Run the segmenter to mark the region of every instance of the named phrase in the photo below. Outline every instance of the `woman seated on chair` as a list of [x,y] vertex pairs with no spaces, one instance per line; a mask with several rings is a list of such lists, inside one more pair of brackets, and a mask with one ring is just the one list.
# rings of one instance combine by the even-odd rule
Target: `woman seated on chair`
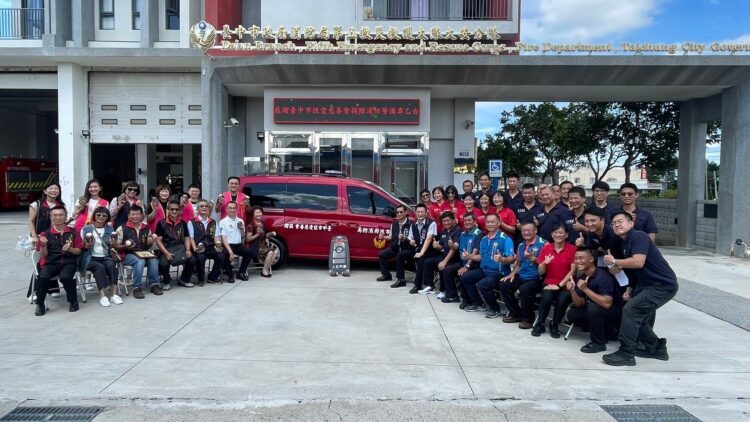
[[539,263],[538,271],[540,276],[544,276],[544,285],[539,310],[539,315],[532,332],[532,336],[539,336],[545,332],[545,322],[553,304],[555,304],[555,309],[552,320],[549,325],[551,338],[560,338],[559,326],[571,301],[570,293],[565,288],[566,283],[574,276],[576,268],[574,263],[576,247],[566,241],[568,234],[566,224],[561,223],[553,227],[552,234],[553,242],[545,244],[538,257]]
[[[82,253],[79,260],[79,270],[83,277],[87,271],[92,273],[99,290],[100,300],[100,306],[109,307],[111,303],[118,305],[124,303],[117,293],[117,279],[118,275],[115,263],[109,254],[112,236],[114,229],[109,225],[110,215],[108,208],[101,206],[95,209],[93,215],[93,223],[85,226],[80,233],[83,243]],[[106,289],[111,286],[111,292],[108,298]]]
[[258,206],[253,206],[250,211],[252,217],[251,230],[247,233],[246,240],[252,243],[251,248],[254,256],[257,256],[259,261],[262,261],[263,265],[261,272],[262,277],[270,278],[272,276],[271,267],[274,261],[278,259],[279,253],[278,249],[272,248],[268,239],[276,235],[275,231],[267,232],[263,219],[263,209]]

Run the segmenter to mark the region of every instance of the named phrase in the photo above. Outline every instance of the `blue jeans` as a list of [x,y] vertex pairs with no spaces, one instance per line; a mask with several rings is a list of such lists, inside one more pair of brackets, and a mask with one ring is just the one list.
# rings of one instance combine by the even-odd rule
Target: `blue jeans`
[[125,266],[131,266],[133,269],[133,288],[141,288],[143,271],[144,267],[148,264],[148,276],[150,286],[158,285],[159,281],[159,270],[158,266],[159,262],[157,258],[142,259],[132,254],[127,254],[121,263]]

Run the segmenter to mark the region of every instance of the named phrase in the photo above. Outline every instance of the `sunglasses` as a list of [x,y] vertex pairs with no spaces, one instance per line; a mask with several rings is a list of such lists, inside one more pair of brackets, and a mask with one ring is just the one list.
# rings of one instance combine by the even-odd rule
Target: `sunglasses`
[[628,196],[633,196],[636,194],[633,192],[620,192],[620,196],[625,196],[630,197]]
[[126,192],[127,191],[137,192],[138,190],[139,189],[135,188],[129,187],[131,188],[126,188]]
[[430,197],[430,194],[428,193],[424,193],[426,194],[422,194],[421,197]]
[[396,211],[396,214],[404,214],[404,211]]
[[95,216],[98,217],[107,217],[108,215],[104,213],[96,213]]

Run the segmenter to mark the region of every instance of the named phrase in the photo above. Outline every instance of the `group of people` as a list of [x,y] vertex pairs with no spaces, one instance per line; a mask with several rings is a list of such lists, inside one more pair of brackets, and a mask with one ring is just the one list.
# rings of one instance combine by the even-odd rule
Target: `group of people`
[[[464,181],[461,196],[455,186],[422,191],[412,221],[405,206],[399,207],[388,235],[379,234],[375,240],[391,242],[380,254],[380,281],[393,281],[388,262],[395,259],[396,279],[391,288],[406,287],[405,269],[414,267],[415,273],[411,294],[437,294],[442,303],[460,303],[459,308],[469,312],[484,311],[486,319],[502,317],[504,323],[517,323],[520,329],[530,329],[533,336],[541,336],[548,328],[550,336],[560,338],[559,326],[567,314],[568,321],[590,332],[590,342],[580,349],[585,353],[604,352],[608,341],[620,340],[619,350],[603,356],[604,363],[615,366],[635,365],[635,357],[668,360],[666,341],[653,332],[656,310],[674,297],[678,288],[676,276],[655,244],[657,228],[651,213],[637,206],[638,188],[632,182],[621,185],[618,191],[622,206],[617,208],[606,201],[611,187],[603,180],[592,184],[593,200],[587,205],[585,189],[568,181],[555,185],[519,184],[519,174],[509,173],[506,177],[508,189],[492,192],[489,174],[480,175],[476,191],[472,180]],[[503,317],[498,299],[505,305],[507,311]],[[540,294],[538,313],[534,310]]]
[[[118,264],[132,269],[133,295],[134,299],[145,299],[143,274],[146,269],[149,291],[156,297],[172,287],[171,268],[183,266],[177,282],[182,287],[193,288],[193,274],[199,286],[225,279],[230,283],[248,279],[247,269],[254,259],[262,263],[261,276],[271,278],[271,266],[278,257],[278,250],[272,248],[269,241],[276,233],[265,229],[262,207],[250,206],[249,198],[241,191],[239,177],[229,177],[227,190],[213,202],[202,198],[200,186],[191,185],[186,194],[176,195],[168,184],[158,185],[148,203],[141,199],[139,184],[133,181],[124,183],[121,194],[109,201],[102,197],[101,184],[95,179],[87,181],[83,196],[69,209],[61,199],[61,186],[55,182],[45,187],[42,197],[30,205],[28,223],[30,236],[39,254],[38,273],[35,286],[37,316],[45,315],[48,309],[45,302],[47,295],[60,296],[57,278],[65,290],[70,312],[78,311],[75,277],[77,272],[84,276],[89,271],[99,290],[100,306],[107,307],[124,303],[116,288],[119,275]],[[213,260],[213,265],[206,278],[206,260]],[[241,259],[235,276],[234,264],[236,258]],[[213,213],[219,214],[218,220],[212,217]]]

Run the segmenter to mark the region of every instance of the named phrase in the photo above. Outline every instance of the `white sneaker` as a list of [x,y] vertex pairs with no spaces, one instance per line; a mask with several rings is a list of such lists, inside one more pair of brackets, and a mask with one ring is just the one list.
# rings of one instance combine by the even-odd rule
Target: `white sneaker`
[[119,295],[115,294],[111,297],[111,303],[115,304],[116,305],[120,305],[124,302],[123,301]]
[[111,305],[109,299],[105,296],[103,296],[100,300],[100,305],[103,307],[108,307]]
[[54,292],[49,295],[53,298],[57,298],[61,297],[61,294],[58,292]]
[[92,284],[86,284],[85,289],[87,291],[94,291],[95,289],[94,285]]
[[446,297],[446,296],[445,292],[441,292],[437,295],[437,299],[442,299]]
[[419,295],[420,294],[426,295],[432,293],[434,289],[433,288],[433,287],[428,286],[418,291]]

